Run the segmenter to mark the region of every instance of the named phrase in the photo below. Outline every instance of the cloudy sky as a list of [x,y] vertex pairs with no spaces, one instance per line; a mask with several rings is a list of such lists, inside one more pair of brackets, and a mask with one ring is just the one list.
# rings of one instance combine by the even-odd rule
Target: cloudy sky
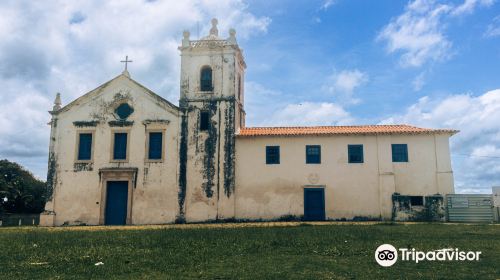
[[405,123],[434,128],[454,128],[462,131],[451,139],[453,165],[457,192],[491,192],[491,185],[500,185],[500,3],[496,0],[415,1],[317,0],[254,0],[156,0],[61,1],[2,0],[0,9],[0,157],[19,162],[41,178],[45,178],[49,132],[49,113],[56,92],[61,92],[64,104],[118,75],[124,68],[120,62],[126,54],[134,61],[128,68],[133,78],[172,102],[177,103],[180,60],[178,50],[184,28],[190,30],[193,39],[208,33],[210,19],[217,16],[221,35],[225,37],[230,26],[236,28],[238,41],[244,51],[247,63],[246,90],[247,125],[324,125]]

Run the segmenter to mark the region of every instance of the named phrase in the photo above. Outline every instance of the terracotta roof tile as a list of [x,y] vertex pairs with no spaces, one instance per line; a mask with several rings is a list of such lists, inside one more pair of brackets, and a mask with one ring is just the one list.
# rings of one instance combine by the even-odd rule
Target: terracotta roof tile
[[359,126],[320,126],[298,127],[251,127],[241,128],[237,136],[289,136],[312,135],[340,135],[363,134],[428,134],[443,133],[452,135],[460,131],[449,129],[435,129],[423,128],[407,125],[363,125]]

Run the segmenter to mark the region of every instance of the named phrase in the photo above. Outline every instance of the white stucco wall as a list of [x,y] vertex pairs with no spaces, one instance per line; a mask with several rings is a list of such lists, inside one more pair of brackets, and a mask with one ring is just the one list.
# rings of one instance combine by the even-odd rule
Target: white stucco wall
[[[453,193],[453,184],[448,146],[448,135],[421,134],[423,135],[377,135],[321,136],[299,136],[287,137],[279,136],[237,137],[236,146],[236,218],[247,219],[273,219],[288,215],[302,216],[304,211],[303,198],[303,187],[317,186],[325,187],[325,210],[327,219],[351,219],[357,216],[390,219],[392,205],[391,196],[395,191],[405,195],[425,195]],[[408,144],[409,163],[392,163],[391,144]],[[364,163],[348,163],[347,156],[348,144],[364,144]],[[305,164],[305,145],[321,145],[321,164]],[[280,146],[280,165],[266,165],[265,146]]]
[[[105,203],[99,172],[100,168],[138,168],[135,187],[132,187],[131,200],[131,224],[148,224],[173,222],[178,212],[177,192],[178,142],[178,112],[150,94],[125,76],[121,75],[105,85],[96,92],[76,101],[69,110],[58,113],[57,118],[55,149],[57,166],[56,183],[52,205],[55,216],[55,225],[79,223],[95,225],[103,222],[103,208]],[[80,170],[75,164],[76,158],[77,131],[93,131],[94,135],[92,171]],[[147,161],[146,146],[147,129],[164,129],[164,162],[151,162]],[[110,127],[108,122],[115,119],[113,109],[120,101],[115,101],[117,92],[124,96],[126,101],[134,108],[134,113],[126,120],[134,122],[132,126],[122,127]],[[112,162],[112,135],[113,131],[129,131],[128,161],[121,163]],[[100,123],[94,127],[77,127],[72,123],[76,121],[92,121],[97,119]],[[142,122],[146,120],[163,120],[169,122],[155,122],[146,125]]]

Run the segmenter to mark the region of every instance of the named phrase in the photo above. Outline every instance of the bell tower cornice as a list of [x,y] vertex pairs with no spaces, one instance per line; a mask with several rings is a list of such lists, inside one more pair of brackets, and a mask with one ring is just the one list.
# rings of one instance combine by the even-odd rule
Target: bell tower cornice
[[206,51],[211,52],[216,51],[220,51],[225,53],[229,52],[235,52],[239,62],[245,69],[246,66],[242,52],[244,51],[239,48],[236,38],[236,30],[232,28],[229,31],[229,37],[225,39],[219,37],[219,31],[217,27],[218,20],[214,18],[211,22],[212,26],[208,35],[198,40],[190,40],[190,33],[187,29],[183,33],[182,45],[177,48],[181,51],[181,55],[187,53],[192,55],[197,54],[203,53]]

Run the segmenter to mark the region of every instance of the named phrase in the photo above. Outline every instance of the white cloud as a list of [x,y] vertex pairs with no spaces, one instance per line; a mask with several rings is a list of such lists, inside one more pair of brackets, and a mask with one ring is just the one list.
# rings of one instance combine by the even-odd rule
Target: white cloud
[[451,13],[452,15],[456,16],[466,14],[471,14],[477,6],[481,6],[488,7],[494,4],[495,0],[465,0],[462,4],[456,7]]
[[318,125],[342,125],[354,123],[354,118],[341,105],[329,102],[314,102],[308,101],[298,102],[292,100],[281,92],[267,88],[260,84],[247,80],[245,88],[245,105],[247,126],[295,126]]
[[482,6],[487,7],[491,6],[495,0],[465,0],[462,5],[455,6],[437,3],[433,0],[414,0],[405,7],[404,13],[393,19],[382,30],[377,36],[377,40],[386,42],[386,48],[388,53],[402,52],[400,62],[403,67],[418,67],[430,61],[441,61],[449,59],[452,55],[452,43],[444,34],[447,23],[447,19],[451,16],[459,16],[473,13],[476,7]]
[[344,70],[337,74],[334,74],[331,78],[334,80],[333,89],[337,90],[349,92],[353,92],[354,89],[358,87],[368,79],[366,74],[356,69],[354,70]]
[[426,82],[425,81],[425,72],[421,72],[420,74],[416,76],[412,82],[413,90],[415,91],[419,91],[422,89]]
[[483,146],[477,147],[473,149],[471,154],[474,156],[479,157],[496,157],[500,158],[500,147],[488,144]]
[[80,1],[49,0],[42,1],[4,1],[0,7],[0,84],[2,91],[0,95],[0,157],[17,160],[43,178],[47,159],[49,127],[45,124],[50,120],[49,111],[56,92],[61,92],[63,103],[67,103],[120,73],[124,66],[119,62],[127,54],[134,62],[128,67],[132,77],[173,102],[177,102],[179,91],[180,58],[177,47],[180,43],[183,29],[191,29],[192,39],[196,39],[196,25],[201,24],[200,36],[208,33],[211,17],[219,17],[219,36],[228,37],[228,29],[234,27],[237,31],[237,39],[244,41],[252,36],[267,32],[271,19],[252,14],[243,0],[190,0],[182,1],[168,0],[146,1],[142,0]]
[[359,102],[359,99],[353,97],[353,94],[356,89],[366,83],[369,79],[367,74],[357,69],[352,70],[344,70],[340,72],[337,72],[331,75],[321,89],[327,92],[336,96],[338,101],[343,104],[355,104]]
[[321,9],[326,10],[330,7],[336,3],[336,1],[334,0],[324,0],[323,5],[322,3]]
[[14,93],[4,92],[2,98],[5,102],[0,102],[0,154],[3,156],[24,157],[39,156],[44,155],[48,144],[49,130],[47,124],[48,115],[47,111],[51,109],[51,101],[39,93],[30,85],[11,84],[7,86],[13,86],[23,91]]
[[439,4],[434,4],[435,1],[417,0],[408,4],[404,13],[389,23],[379,34],[376,39],[386,41],[387,45],[387,50],[389,53],[402,52],[401,61],[401,65],[405,67],[414,66],[412,67],[420,66],[429,60],[434,61],[446,59],[449,55],[449,51],[452,44],[443,34],[443,26],[442,17],[451,10],[451,6]]
[[246,125],[249,126],[262,125],[271,114],[271,112],[275,112],[279,107],[281,102],[285,102],[286,98],[282,94],[281,92],[268,88],[258,83],[250,81],[245,81],[245,94],[244,98],[246,115]]
[[407,108],[404,114],[385,119],[382,123],[408,123],[424,127],[439,128],[448,128],[459,129],[461,132],[451,138],[451,148],[456,189],[460,192],[475,190],[475,192],[491,192],[491,185],[500,185],[500,88],[485,93],[479,96],[474,96],[470,94],[464,94],[452,95],[442,99],[432,99],[428,97],[423,97],[415,104]]
[[486,37],[495,37],[500,36],[500,16],[498,16],[493,19],[492,23],[488,25],[487,29],[484,35]]
[[314,16],[312,19],[313,23],[314,23],[318,24],[322,22],[321,18],[317,16]]
[[264,121],[263,125],[270,126],[309,126],[314,125],[318,126],[325,125],[345,125],[353,123],[353,119],[350,114],[337,104],[325,102],[301,102],[303,103],[289,104],[273,113],[271,116]]

